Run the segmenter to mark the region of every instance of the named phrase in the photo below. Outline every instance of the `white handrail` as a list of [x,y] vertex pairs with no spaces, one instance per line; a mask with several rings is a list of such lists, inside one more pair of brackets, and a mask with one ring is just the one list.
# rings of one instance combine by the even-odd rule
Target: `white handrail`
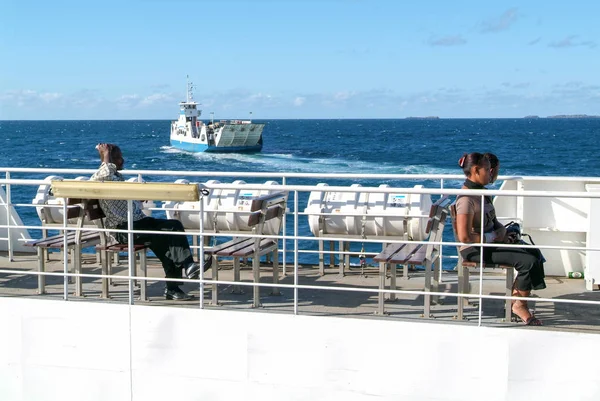
[[[449,181],[461,182],[465,177],[461,175],[421,174],[385,174],[289,173],[275,172],[271,173],[128,170],[122,174],[149,177],[248,177],[257,178],[274,177],[282,180],[282,185],[278,185],[276,189],[293,192],[291,220],[285,220],[282,235],[262,235],[261,237],[283,240],[283,256],[284,275],[286,259],[285,255],[287,241],[293,242],[293,269],[294,279],[293,284],[274,284],[260,283],[260,286],[271,287],[279,286],[294,289],[294,314],[298,314],[298,289],[313,289],[357,292],[425,295],[426,291],[373,289],[345,287],[300,285],[298,281],[299,256],[305,254],[330,253],[311,250],[299,250],[299,241],[333,241],[360,242],[373,244],[388,243],[405,243],[409,241],[400,239],[364,238],[340,235],[329,235],[325,238],[303,235],[299,232],[300,216],[328,214],[319,212],[307,212],[299,205],[301,192],[304,195],[310,192],[375,193],[391,193],[441,195],[482,195],[505,197],[567,198],[600,199],[600,194],[582,191],[474,190],[465,190],[447,187]],[[55,174],[92,174],[96,169],[5,168],[0,168],[0,172],[6,173],[6,178],[0,180],[0,185],[7,185],[7,193],[12,195],[4,206],[9,207],[31,207],[36,205],[11,202],[17,192],[10,190],[15,187],[21,189],[38,185],[47,185],[48,181],[38,179],[12,178],[10,173]],[[289,184],[293,178],[315,179],[320,181],[346,179],[397,181],[405,180],[410,181],[434,180],[439,181],[439,188],[373,187],[299,185]],[[68,277],[81,277],[103,278],[111,276],[68,273],[68,267],[65,259],[63,273],[42,272],[11,269],[0,269],[0,273],[39,276],[60,276],[64,278],[64,298],[68,299]],[[500,180],[550,181],[600,183],[600,177],[558,177],[500,176]],[[272,190],[273,186],[261,184],[216,184],[201,184],[208,189],[229,189]],[[555,245],[537,244],[534,248],[569,251],[600,252],[600,247],[569,245],[559,246]],[[513,297],[486,295],[481,290],[479,294],[465,294],[441,292],[427,292],[428,295],[440,295],[461,298],[496,299],[516,299]],[[200,307],[204,307],[203,289],[206,282],[229,285],[255,286],[255,283],[205,280],[201,277],[198,281],[182,279],[177,281],[200,283]],[[129,262],[130,266],[129,275],[118,277],[129,280],[129,301],[133,303],[133,280],[170,281],[168,279],[133,276],[131,268],[134,252],[130,252]],[[204,230],[202,216],[205,212],[200,200],[198,211],[200,228],[197,234],[224,237],[231,236],[224,232],[215,233]],[[594,301],[542,298],[532,298],[532,300],[562,303],[600,305],[600,301]],[[10,220],[0,227],[9,230],[16,228],[37,229],[42,227],[24,224],[19,226],[11,225]],[[78,228],[63,226],[62,229],[70,231],[99,231],[99,229],[87,227]],[[466,244],[453,241],[441,241],[434,244],[453,247]],[[356,211],[343,214],[349,218],[365,215]],[[10,235],[0,241],[9,240],[9,258],[13,259]],[[47,207],[61,208],[66,215],[66,205],[48,205]],[[386,217],[385,213],[369,213],[369,217]],[[291,223],[293,234],[288,236],[286,224]],[[477,320],[481,325],[482,310],[481,301]],[[341,250],[337,254],[348,255],[357,253]],[[414,244],[426,244],[428,241],[410,241]],[[407,217],[423,218],[427,216],[416,214]],[[131,235],[133,231],[130,225],[128,230],[121,231]],[[482,282],[483,271],[480,270],[480,289]],[[511,245],[493,244],[497,248]],[[249,232],[243,236],[256,237]],[[200,245],[200,255],[203,256],[203,247]],[[492,244],[480,244],[484,248]],[[149,234],[154,231],[142,231]]]

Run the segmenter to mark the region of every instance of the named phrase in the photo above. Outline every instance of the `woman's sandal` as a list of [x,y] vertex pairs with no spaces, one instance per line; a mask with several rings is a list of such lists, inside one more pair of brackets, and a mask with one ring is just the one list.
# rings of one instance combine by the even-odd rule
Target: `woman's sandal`
[[542,321],[538,319],[534,316],[532,315],[527,321],[523,321],[524,324],[528,326],[543,326],[543,325]]
[[511,318],[511,322],[521,322],[525,325],[530,326],[543,326],[543,322],[539,319],[538,319],[532,314],[529,319],[525,320],[524,320],[519,316],[513,312],[512,311]]

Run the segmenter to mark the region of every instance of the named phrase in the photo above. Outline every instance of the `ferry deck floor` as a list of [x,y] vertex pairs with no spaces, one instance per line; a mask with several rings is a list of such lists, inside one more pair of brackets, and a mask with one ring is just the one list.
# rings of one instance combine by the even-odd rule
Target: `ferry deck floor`
[[[417,319],[424,322],[440,322],[454,324],[478,324],[478,300],[474,297],[464,309],[465,320],[460,322],[456,319],[457,311],[456,297],[450,295],[457,292],[457,272],[444,270],[439,291],[449,295],[441,298],[439,304],[432,303],[430,320],[423,317],[423,294],[397,294],[397,300],[385,303],[386,315],[377,315],[378,297],[376,292],[365,292],[306,289],[298,289],[298,314],[319,315],[381,319]],[[600,333],[600,309],[599,305],[560,303],[541,301],[530,303],[530,307],[544,323],[544,327],[532,328],[517,323],[504,321],[504,299],[484,299],[482,306],[482,325],[502,327],[521,327],[525,329],[572,331],[591,333]],[[246,286],[242,287],[244,294],[233,294],[231,285],[219,285],[219,306],[211,305],[211,284],[207,282],[204,291],[204,307],[225,310],[240,310],[290,314],[294,312],[294,288],[281,287],[279,296],[271,296],[269,287],[261,288],[261,308],[252,308],[252,287]],[[369,266],[362,273],[360,267],[351,267],[344,277],[339,277],[338,268],[326,269],[326,275],[320,276],[318,266],[300,265],[297,284],[315,286],[350,287],[374,290],[378,288],[379,274],[377,266]],[[0,297],[24,297],[40,299],[62,299],[64,286],[62,276],[46,276],[46,295],[37,294],[37,275],[0,273]],[[586,291],[584,280],[559,277],[546,277],[547,289],[533,293],[532,297],[600,301],[600,291]],[[74,284],[69,285],[69,301],[128,303],[128,286],[126,280],[117,280],[110,287],[110,299],[100,299],[101,282],[99,278],[85,277],[83,281],[83,297],[74,297]],[[193,283],[185,283],[181,288],[195,297],[188,301],[165,300],[163,294],[164,282],[148,281],[147,293],[149,301],[140,301],[137,288],[135,303],[143,305],[199,308],[199,286]],[[5,252],[0,254],[0,268],[23,272],[36,270],[37,258],[35,254],[15,255],[14,261],[10,262]],[[485,271],[483,278],[483,294],[504,295],[505,276],[502,272],[492,273]],[[397,288],[401,290],[422,291],[424,282],[424,270],[410,271],[406,280],[398,270]],[[94,254],[83,254],[83,274],[100,274],[100,267]],[[219,281],[233,281],[232,261],[220,261]],[[155,258],[148,258],[148,277],[164,277],[160,262]],[[46,267],[48,272],[63,272],[63,264],[59,253],[53,253]],[[261,282],[272,283],[271,266],[261,262]],[[475,270],[471,275],[471,294],[479,293],[479,273]],[[293,265],[287,264],[287,276],[280,277],[280,284],[293,284]],[[127,275],[127,261],[124,257],[122,262],[113,268],[113,275]],[[241,282],[251,282],[252,273],[251,267],[242,265]],[[205,279],[210,280],[211,270],[204,274]]]

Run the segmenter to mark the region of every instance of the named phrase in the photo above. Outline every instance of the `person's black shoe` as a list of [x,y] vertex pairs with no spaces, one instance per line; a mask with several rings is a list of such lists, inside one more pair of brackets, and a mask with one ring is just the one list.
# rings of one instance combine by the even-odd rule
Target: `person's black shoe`
[[195,279],[199,278],[200,272],[200,266],[198,263],[194,262],[188,265],[185,269],[185,273],[187,278],[190,279]]
[[182,290],[178,287],[171,289],[166,288],[164,294],[166,299],[169,300],[178,300],[180,301],[193,299],[191,298],[193,297],[187,294]]
[[[199,263],[193,262],[188,265],[185,270],[186,276],[187,278],[191,279],[195,279],[199,278],[200,267]],[[212,257],[209,257],[209,258],[205,260],[203,267],[203,272],[205,272],[211,268],[212,264]]]

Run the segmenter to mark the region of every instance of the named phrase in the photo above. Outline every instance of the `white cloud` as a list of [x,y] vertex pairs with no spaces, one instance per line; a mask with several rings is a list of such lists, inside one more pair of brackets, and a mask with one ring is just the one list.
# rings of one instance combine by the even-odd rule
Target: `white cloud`
[[166,94],[160,93],[156,93],[158,94],[153,94],[148,96],[141,100],[140,105],[144,106],[147,105],[151,105],[155,104],[160,103],[174,102],[176,100],[171,96]]
[[343,92],[338,92],[333,95],[333,100],[338,101],[345,101],[353,97],[355,94],[354,92],[346,91],[341,91]]
[[301,96],[297,96],[294,100],[293,102],[294,106],[300,107],[301,106],[305,103],[306,99],[306,98]]
[[431,46],[442,46],[447,47],[454,46],[458,46],[466,44],[468,42],[460,35],[449,35],[436,38],[430,38],[427,43]]
[[554,41],[549,43],[549,47],[558,48],[569,48],[581,46],[587,47],[592,49],[597,47],[597,43],[591,40],[581,41],[576,40],[578,37],[578,35],[570,35],[560,40]]
[[518,19],[518,8],[510,8],[504,12],[501,16],[489,19],[481,23],[481,33],[491,33],[503,31],[508,30]]
[[0,101],[12,102],[20,106],[35,105],[41,103],[46,103],[55,102],[63,97],[63,94],[59,93],[51,92],[38,92],[33,90],[25,89],[20,90],[14,90],[8,91],[0,95]]

